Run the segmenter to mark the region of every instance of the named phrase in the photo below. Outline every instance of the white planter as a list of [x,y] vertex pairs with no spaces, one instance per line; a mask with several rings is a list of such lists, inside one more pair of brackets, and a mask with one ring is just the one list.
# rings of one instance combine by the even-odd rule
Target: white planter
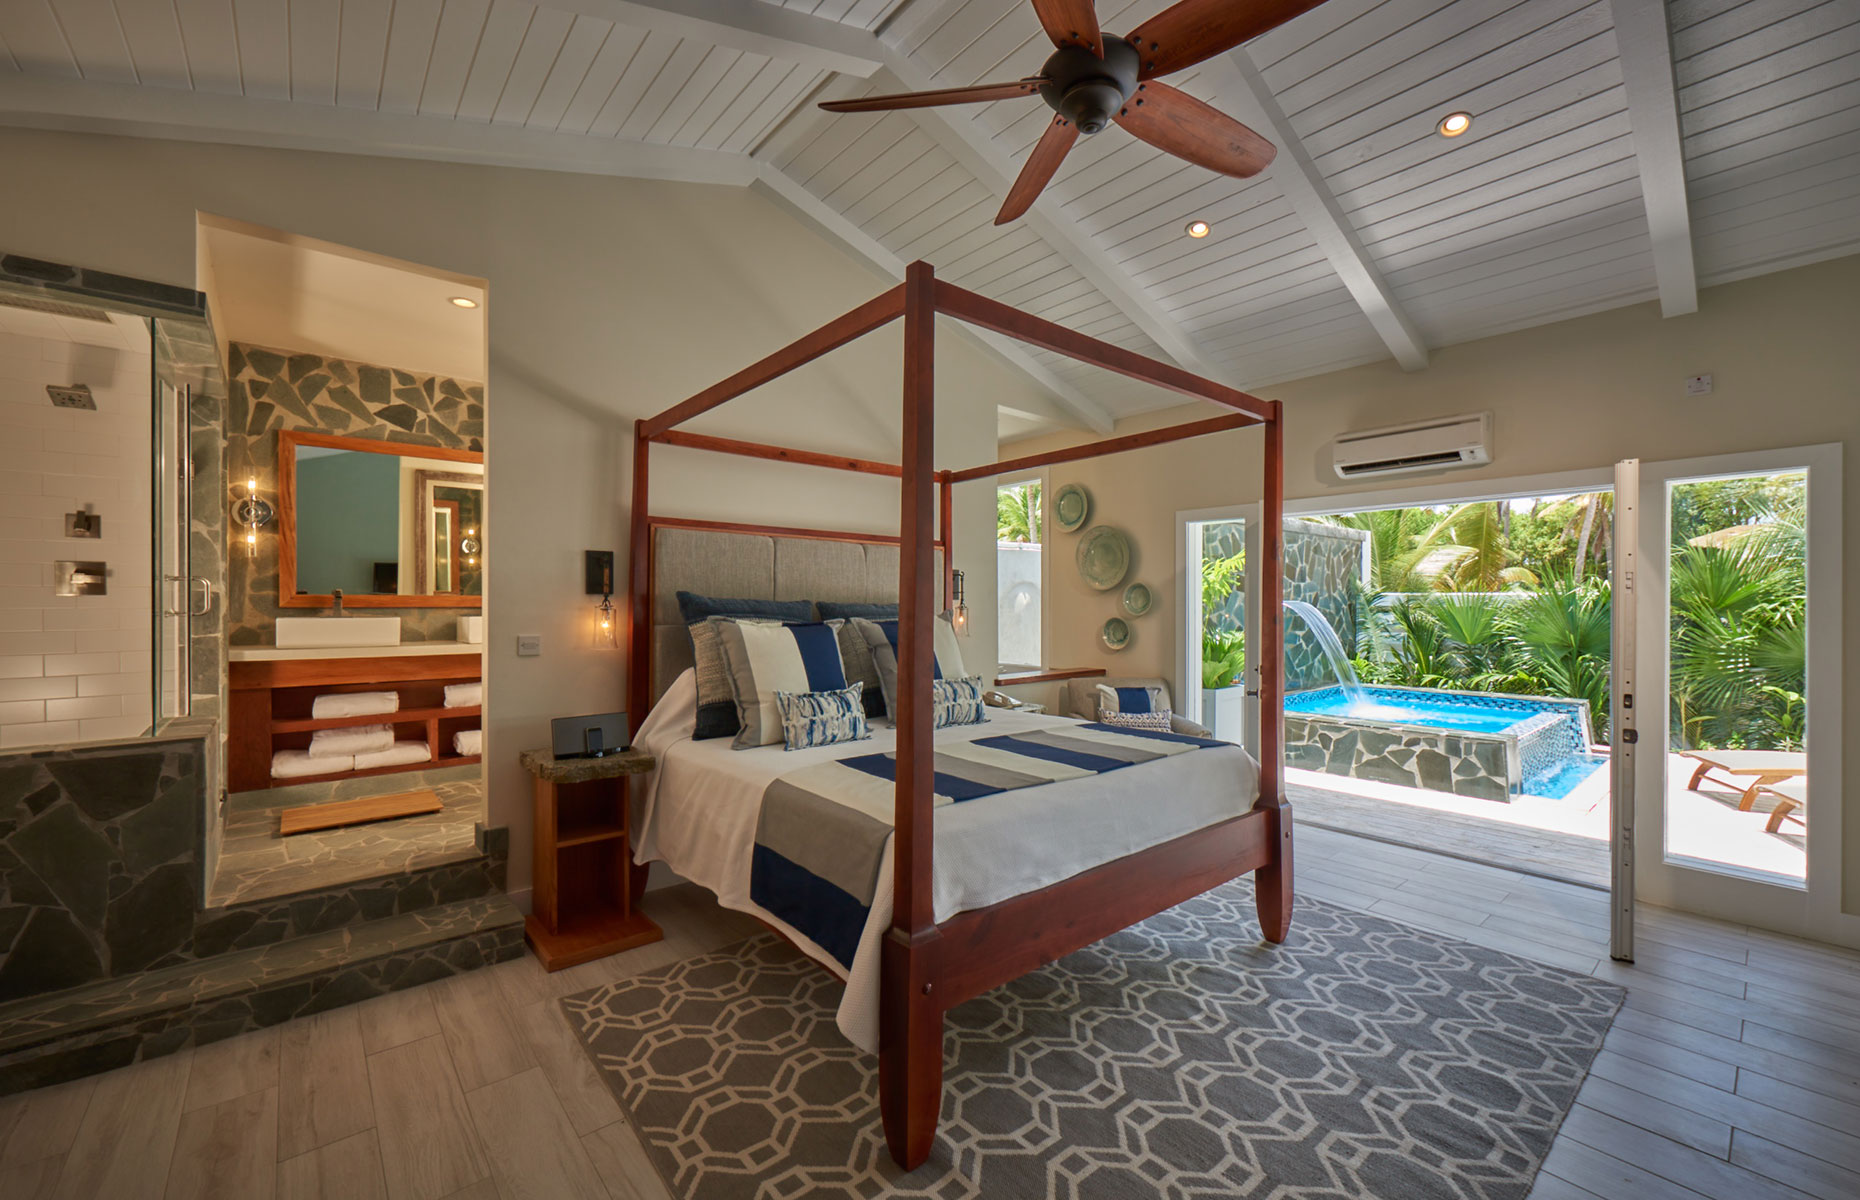
[[1223,688],[1202,690],[1201,715],[1202,724],[1211,730],[1218,739],[1241,744],[1244,729],[1245,689],[1241,684]]

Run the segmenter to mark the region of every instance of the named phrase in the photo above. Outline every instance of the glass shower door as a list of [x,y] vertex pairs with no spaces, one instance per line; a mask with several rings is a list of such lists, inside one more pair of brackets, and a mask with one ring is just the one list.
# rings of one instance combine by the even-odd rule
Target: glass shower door
[[205,581],[194,578],[189,557],[189,532],[191,525],[191,467],[188,412],[192,389],[162,377],[158,339],[153,428],[154,585],[152,703],[155,730],[192,712],[191,617],[202,614],[201,602],[210,603],[210,592],[203,595]]

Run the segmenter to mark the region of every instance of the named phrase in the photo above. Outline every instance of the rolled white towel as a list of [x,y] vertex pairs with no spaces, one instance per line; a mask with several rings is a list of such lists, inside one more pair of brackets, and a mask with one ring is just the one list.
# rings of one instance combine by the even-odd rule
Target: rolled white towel
[[388,725],[369,725],[319,730],[313,733],[308,752],[311,757],[350,756],[387,750],[394,745],[394,729]]
[[354,768],[354,759],[348,755],[329,755],[314,757],[304,750],[288,749],[274,752],[271,769],[272,778],[284,779],[346,772]]
[[444,690],[444,707],[463,707],[478,706],[482,704],[483,687],[482,683],[475,682],[462,684],[447,685]]
[[311,716],[315,719],[325,719],[398,712],[399,696],[397,692],[365,692],[322,695],[314,698]]
[[427,762],[431,760],[430,748],[425,741],[406,740],[394,742],[388,749],[367,753],[359,753],[354,756],[354,768],[360,770]]
[[457,731],[453,737],[453,748],[458,755],[468,757],[482,755],[482,729],[476,729]]

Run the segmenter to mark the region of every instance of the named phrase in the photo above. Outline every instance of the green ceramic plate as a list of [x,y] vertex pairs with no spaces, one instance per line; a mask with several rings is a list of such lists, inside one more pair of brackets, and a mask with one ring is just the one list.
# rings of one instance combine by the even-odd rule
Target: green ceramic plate
[[1142,616],[1148,612],[1152,603],[1152,595],[1146,584],[1140,582],[1129,585],[1124,591],[1122,601],[1126,612],[1133,616]]
[[1102,638],[1105,646],[1112,651],[1121,651],[1130,641],[1130,630],[1128,624],[1121,618],[1114,617],[1106,621],[1102,629]]
[[1081,485],[1069,484],[1060,488],[1054,499],[1053,509],[1054,519],[1062,531],[1075,532],[1081,528],[1089,515],[1091,504],[1089,493]]
[[1078,569],[1084,581],[1095,590],[1105,591],[1115,587],[1123,581],[1130,568],[1131,552],[1127,537],[1123,532],[1106,524],[1089,529],[1081,538],[1076,553]]

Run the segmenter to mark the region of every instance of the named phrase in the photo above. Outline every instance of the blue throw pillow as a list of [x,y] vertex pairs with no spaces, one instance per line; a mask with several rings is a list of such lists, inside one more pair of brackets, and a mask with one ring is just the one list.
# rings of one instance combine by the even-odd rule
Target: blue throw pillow
[[786,624],[758,619],[712,618],[705,624],[717,632],[724,653],[740,725],[732,744],[737,750],[773,744],[784,741],[783,719],[776,694],[838,691],[848,686],[838,646],[839,621]]
[[694,740],[734,736],[741,726],[721,646],[714,631],[703,624],[714,616],[754,618],[785,622],[810,622],[813,618],[811,600],[779,601],[743,598],[717,598],[680,590],[676,595],[681,615],[691,632],[698,690],[698,702]]
[[776,692],[786,750],[795,750],[869,739],[871,735],[860,698],[862,684],[855,682],[842,689],[802,693]]

